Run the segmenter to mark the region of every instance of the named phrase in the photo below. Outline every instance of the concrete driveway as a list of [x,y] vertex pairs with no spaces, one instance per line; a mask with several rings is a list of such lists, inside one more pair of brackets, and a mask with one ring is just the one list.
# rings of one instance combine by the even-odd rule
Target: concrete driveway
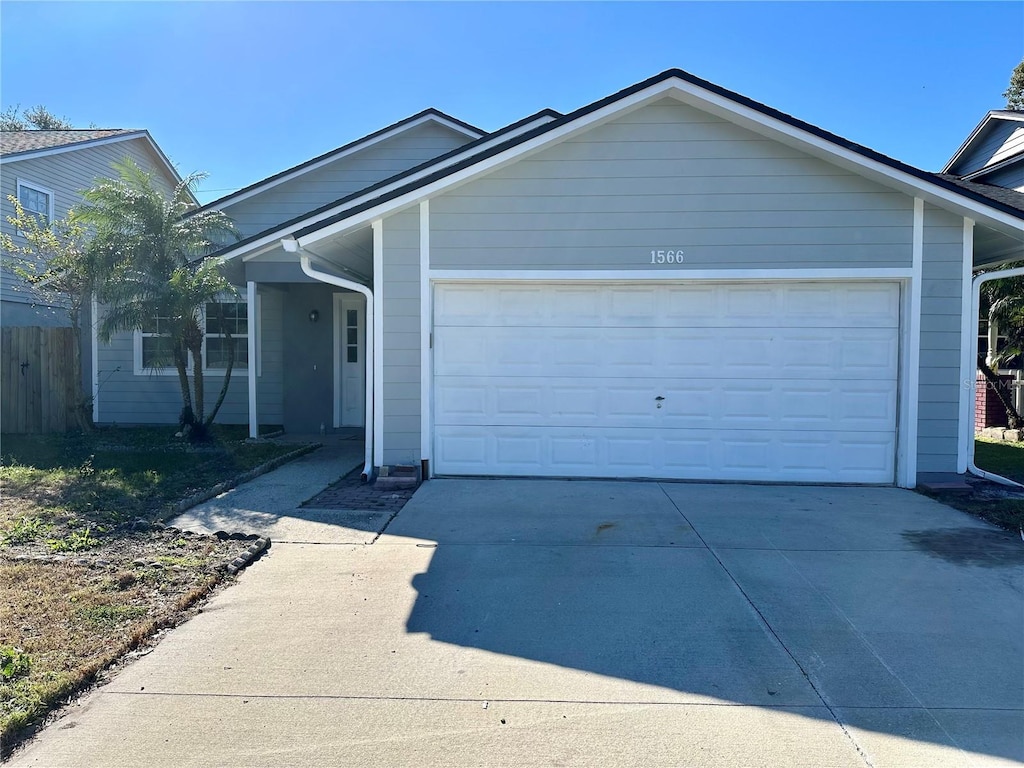
[[11,762],[18,766],[327,766],[466,765],[931,766],[1012,765],[1024,759],[1024,542],[913,493],[894,489],[524,480],[435,480],[425,484],[378,538],[381,520],[351,512],[324,533],[325,516],[314,511],[280,511],[264,523],[294,532],[294,543],[279,542],[199,615],[57,722]]

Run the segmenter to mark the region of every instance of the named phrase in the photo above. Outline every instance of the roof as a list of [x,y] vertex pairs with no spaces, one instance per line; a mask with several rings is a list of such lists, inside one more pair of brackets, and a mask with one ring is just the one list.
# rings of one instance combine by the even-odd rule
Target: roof
[[942,173],[948,173],[957,163],[968,149],[978,138],[989,124],[995,120],[1003,120],[1024,122],[1024,111],[1010,110],[990,110],[972,131],[943,168]]
[[[916,188],[923,182],[1017,219],[1024,220],[1024,211],[1015,197],[1012,201],[989,193],[990,185],[964,184],[957,179],[921,170],[744,96],[678,69],[670,69],[609,96],[513,136],[504,142],[493,144],[493,134],[322,207],[245,239],[221,250],[218,254],[227,254],[274,235],[301,238],[361,213],[446,179],[498,155],[538,140],[606,108],[614,108],[617,103],[653,87],[676,80],[707,92],[734,107],[738,106],[757,113],[759,120],[766,117],[827,143],[836,153],[844,151],[910,177]],[[304,221],[323,214],[333,209],[335,213],[302,227]],[[445,161],[464,153],[462,158],[449,164]],[[381,192],[379,196],[367,197],[377,190]],[[401,183],[413,175],[419,178]]]
[[431,118],[443,123],[449,123],[475,139],[484,136],[486,132],[436,109],[428,108],[367,135],[261,180],[201,206],[198,210],[219,208],[243,196],[248,196],[256,191],[321,165],[341,155],[350,153],[362,146],[412,124]]
[[0,155],[7,156],[21,153],[70,145],[129,134],[143,133],[136,129],[69,129],[65,130],[36,130],[0,131]]
[[957,186],[1005,205],[1013,207],[1024,213],[1024,193],[1006,187],[970,181],[952,174],[936,174],[941,178]]
[[[671,69],[515,137],[507,143],[491,148],[452,166],[447,167],[434,176],[419,180],[416,186],[422,186],[456,172],[518,144],[524,143],[659,83],[676,78],[824,140],[831,144],[926,182],[934,184],[1024,220],[1024,209],[1016,202],[1011,203],[979,191],[977,187],[988,188],[992,185],[964,185],[938,174],[921,170],[744,96],[678,69]],[[377,205],[407,193],[411,189],[403,187],[392,191],[362,205],[342,211],[329,218],[293,232],[294,237],[302,237],[344,219],[366,208]]]

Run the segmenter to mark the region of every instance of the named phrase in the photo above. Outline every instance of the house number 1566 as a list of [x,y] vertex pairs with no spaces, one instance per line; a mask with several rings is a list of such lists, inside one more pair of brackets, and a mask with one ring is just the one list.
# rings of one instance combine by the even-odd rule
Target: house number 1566
[[650,264],[670,264],[683,263],[683,256],[684,252],[681,250],[650,250],[651,260]]

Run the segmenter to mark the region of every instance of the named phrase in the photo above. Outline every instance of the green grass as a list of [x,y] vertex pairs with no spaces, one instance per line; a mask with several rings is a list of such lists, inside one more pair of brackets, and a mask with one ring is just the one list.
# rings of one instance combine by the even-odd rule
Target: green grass
[[991,442],[984,440],[975,440],[975,464],[980,468],[1018,482],[1024,484],[1024,443]]
[[[74,521],[97,526],[115,525],[140,517],[159,518],[169,505],[292,450],[296,446],[244,442],[245,428],[215,428],[212,441],[194,447],[175,437],[173,427],[158,428],[111,428],[85,434],[49,435],[3,435],[0,444],[0,476],[6,493],[34,498],[44,508],[47,519],[36,518],[36,522],[0,519],[0,537],[42,536],[45,524]],[[85,539],[67,544],[71,549],[87,547]]]

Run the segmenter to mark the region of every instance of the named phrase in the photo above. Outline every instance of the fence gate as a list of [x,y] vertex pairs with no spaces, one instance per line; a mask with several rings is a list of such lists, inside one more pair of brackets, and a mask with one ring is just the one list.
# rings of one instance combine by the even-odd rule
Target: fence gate
[[6,433],[19,433],[64,432],[76,426],[74,408],[81,387],[74,364],[75,335],[72,328],[13,327],[0,330],[0,430]]

